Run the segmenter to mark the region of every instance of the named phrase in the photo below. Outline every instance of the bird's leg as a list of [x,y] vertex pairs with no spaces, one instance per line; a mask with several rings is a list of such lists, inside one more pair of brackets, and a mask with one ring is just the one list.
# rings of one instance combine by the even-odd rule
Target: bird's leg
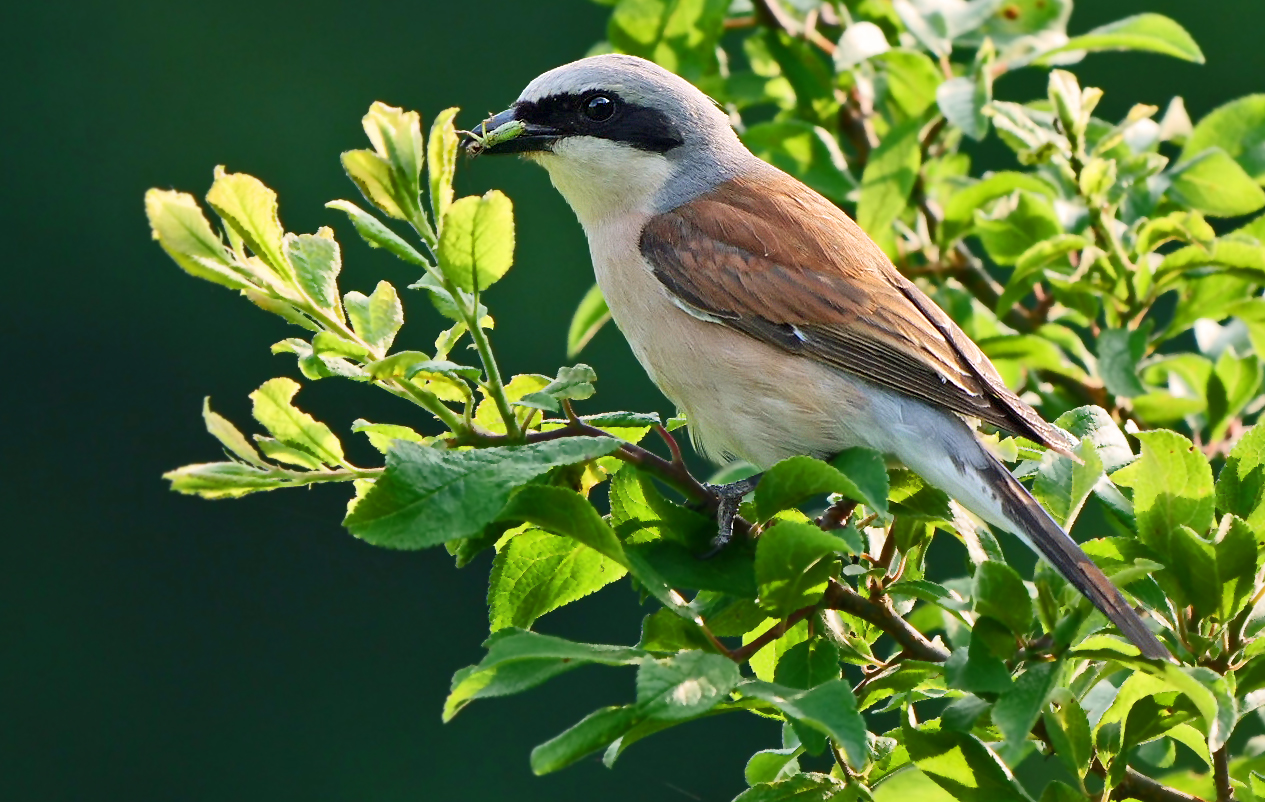
[[707,489],[717,496],[717,510],[718,532],[710,550],[703,555],[704,559],[714,556],[726,546],[732,538],[734,523],[743,497],[755,489],[763,474],[759,473],[747,478],[723,485],[704,485]]

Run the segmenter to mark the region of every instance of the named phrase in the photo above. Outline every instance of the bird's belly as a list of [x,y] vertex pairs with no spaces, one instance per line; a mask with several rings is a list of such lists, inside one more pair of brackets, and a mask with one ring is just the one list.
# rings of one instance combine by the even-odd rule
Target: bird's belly
[[793,356],[723,325],[694,317],[676,304],[635,248],[624,258],[595,259],[596,275],[615,321],[654,383],[687,416],[694,443],[710,458],[721,463],[741,457],[763,469],[788,456],[803,454],[825,457],[859,444],[890,452],[888,435],[902,424],[891,417],[900,413],[889,401],[892,394],[809,359]]

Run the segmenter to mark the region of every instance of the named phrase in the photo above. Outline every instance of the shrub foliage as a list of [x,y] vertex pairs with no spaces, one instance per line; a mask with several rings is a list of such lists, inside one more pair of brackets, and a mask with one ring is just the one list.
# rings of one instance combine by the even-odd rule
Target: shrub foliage
[[[404,320],[401,292],[385,280],[369,295],[339,291],[340,248],[330,228],[299,235],[282,228],[276,194],[255,177],[218,168],[205,202],[220,220],[215,226],[190,194],[151,189],[145,203],[155,239],[184,271],[233,290],[299,329],[271,350],[293,355],[305,380],[345,379],[383,390],[429,413],[407,424],[355,421],[350,428],[384,455],[380,466],[352,465],[335,430],[294,406],[299,382],[274,377],[250,395],[260,434],[249,437],[206,405],[203,418],[228,459],[168,472],[173,490],[215,499],[334,481],[353,486],[344,526],[369,544],[404,550],[443,545],[461,567],[491,549],[486,655],[454,676],[445,720],[475,700],[526,691],[567,671],[612,668],[611,706],[597,710],[530,752],[533,770],[546,774],[600,750],[608,767],[638,740],[704,716],[754,714],[783,721],[781,742],[750,757],[742,801],[890,799],[913,793],[972,802],[1019,800],[1265,798],[1265,763],[1249,742],[1265,692],[1265,611],[1260,552],[1265,541],[1265,430],[1256,427],[1265,346],[1265,215],[1251,218],[1265,203],[1265,95],[1234,100],[1193,125],[1178,97],[1165,110],[1137,104],[1119,121],[1093,116],[1102,94],[1063,69],[1098,51],[1135,49],[1200,63],[1202,51],[1177,22],[1149,12],[1076,33],[1070,0],[618,0],[611,11],[608,39],[593,49],[641,54],[691,79],[725,106],[748,147],[844,207],[986,352],[1015,390],[1079,440],[1079,463],[1000,433],[995,449],[1151,621],[1176,662],[1147,661],[1043,563],[1028,580],[1004,562],[997,539],[937,490],[865,449],[848,450],[829,463],[800,456],[773,466],[741,511],[736,542],[714,559],[700,560],[715,532],[716,495],[686,468],[672,432],[689,422],[636,412],[576,413],[593,402],[595,370],[579,363],[549,374],[501,375],[486,300],[513,263],[512,202],[500,192],[454,200],[452,182],[460,144],[453,108],[437,114],[425,137],[419,115],[376,102],[363,120],[371,147],[342,154],[344,168],[368,204],[330,202],[363,240],[400,258],[419,278],[412,284],[450,323],[427,352],[391,348]],[[636,645],[577,643],[533,630],[541,616],[618,582],[642,595],[648,610]],[[574,356],[609,317],[596,287],[577,310],[567,338]],[[978,175],[962,145],[996,136],[1015,156],[1010,168]],[[1020,69],[1049,69],[1047,97],[1004,99],[1005,75]],[[1059,778],[1026,788],[1012,771],[1038,752]],[[966,567],[961,576],[926,561],[932,543]]]

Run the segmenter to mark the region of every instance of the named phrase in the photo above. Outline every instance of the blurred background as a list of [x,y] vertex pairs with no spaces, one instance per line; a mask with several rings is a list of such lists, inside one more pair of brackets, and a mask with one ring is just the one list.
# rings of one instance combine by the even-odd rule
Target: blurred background
[[[348,488],[327,487],[213,503],[168,493],[161,472],[221,455],[200,419],[201,398],[250,431],[248,392],[275,375],[299,377],[292,356],[270,356],[268,345],[290,334],[285,325],[225,290],[183,275],[149,237],[141,197],[151,185],[205,194],[215,163],[257,175],[279,192],[285,228],[299,232],[334,225],[344,249],[343,288],[368,292],[381,277],[401,287],[416,277],[400,263],[364,246],[325,200],[359,197],[339,166],[338,152],[365,145],[358,120],[375,98],[423,112],[424,124],[442,107],[461,105],[460,128],[506,106],[535,74],[581,55],[603,35],[609,9],[580,0],[440,2],[226,0],[215,4],[138,1],[127,3],[28,3],[8,9],[2,142],[5,311],[0,330],[13,358],[2,382],[4,535],[0,538],[0,800],[579,800],[729,800],[743,788],[742,765],[753,750],[778,746],[778,727],[752,717],[720,717],[671,731],[631,749],[611,772],[595,758],[543,779],[529,773],[528,751],[598,706],[633,696],[631,670],[594,668],[569,674],[525,696],[479,702],[445,726],[439,716],[452,672],[481,658],[488,557],[458,572],[444,550],[392,553],[359,543],[339,526]],[[565,359],[565,325],[592,278],[583,234],[541,169],[518,161],[486,159],[460,168],[459,195],[500,187],[517,202],[518,265],[490,295],[502,365],[512,372],[553,372]],[[1107,90],[1100,116],[1116,119],[1137,101],[1160,105],[1181,94],[1194,120],[1228,99],[1265,88],[1264,7],[1258,0],[1082,0],[1071,20],[1073,33],[1143,10],[1168,14],[1190,30],[1209,58],[1204,66],[1143,54],[1096,54],[1075,68],[1083,83]],[[354,461],[373,464],[373,452],[347,429],[354,417],[425,427],[418,409],[352,383],[306,384],[297,402],[343,435]],[[642,610],[625,582],[543,619],[536,628],[578,639],[637,641]],[[606,329],[582,356],[599,374],[597,409],[670,410],[639,369],[615,329]],[[400,347],[428,348],[441,323],[424,298],[408,293]],[[1044,94],[1043,72],[1002,78],[997,97],[1021,102]],[[975,149],[977,169],[1011,164],[994,142]]]

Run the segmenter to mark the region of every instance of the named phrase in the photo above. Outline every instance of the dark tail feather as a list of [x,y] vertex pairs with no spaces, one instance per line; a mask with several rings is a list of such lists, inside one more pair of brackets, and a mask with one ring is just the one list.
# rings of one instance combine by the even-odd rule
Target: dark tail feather
[[1172,655],[1148,628],[1115,586],[1080,547],[1049,516],[1029,493],[1000,462],[990,458],[990,467],[998,481],[991,483],[999,492],[1001,505],[1006,514],[1030,541],[1040,555],[1113,623],[1147,658],[1172,660]]

